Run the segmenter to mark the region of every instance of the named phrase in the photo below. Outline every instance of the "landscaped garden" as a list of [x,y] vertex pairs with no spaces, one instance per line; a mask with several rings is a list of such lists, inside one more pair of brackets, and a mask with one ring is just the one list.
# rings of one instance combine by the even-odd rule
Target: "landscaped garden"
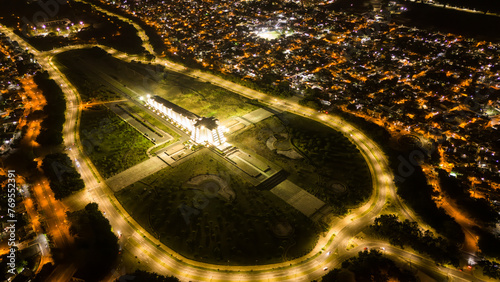
[[357,206],[368,199],[373,190],[370,171],[360,151],[342,134],[324,125],[309,119],[285,112],[262,121],[240,133],[236,132],[228,138],[228,142],[245,150],[252,151],[272,161],[290,173],[288,179],[331,206],[336,214],[343,214],[350,208]]
[[96,105],[83,110],[81,115],[80,130],[80,137],[83,148],[85,152],[104,178],[107,178],[141,162],[148,158],[146,152],[149,147],[153,146],[153,143],[147,139],[141,134],[127,123],[122,120],[106,107],[102,105]]
[[309,219],[270,192],[258,190],[229,169],[223,160],[207,149],[203,149],[182,163],[174,167],[164,169],[116,193],[117,198],[134,219],[166,245],[187,258],[221,264],[263,264],[283,261],[302,256],[309,252],[314,246],[318,237],[319,227]]

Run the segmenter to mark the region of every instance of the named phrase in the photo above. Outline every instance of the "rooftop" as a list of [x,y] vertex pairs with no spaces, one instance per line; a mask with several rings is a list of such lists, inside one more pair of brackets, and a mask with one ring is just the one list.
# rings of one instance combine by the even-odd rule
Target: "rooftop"
[[195,127],[203,126],[210,130],[213,130],[217,128],[218,126],[218,120],[213,117],[202,117],[198,119],[195,125]]
[[171,109],[176,112],[190,119],[197,120],[195,119],[199,119],[199,116],[175,104],[159,96],[156,95],[151,98],[152,99],[157,102],[162,104],[166,107]]

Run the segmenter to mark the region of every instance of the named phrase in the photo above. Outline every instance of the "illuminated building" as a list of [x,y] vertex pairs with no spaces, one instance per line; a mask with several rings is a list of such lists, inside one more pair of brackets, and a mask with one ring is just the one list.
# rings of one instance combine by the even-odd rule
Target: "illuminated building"
[[146,105],[153,109],[158,114],[164,118],[168,119],[171,123],[191,134],[191,139],[197,143],[202,144],[208,144],[217,146],[223,144],[225,141],[222,128],[219,124],[217,119],[213,118],[201,117],[169,101],[158,96],[148,97],[146,103]]
[[225,138],[223,134],[222,130],[218,123],[218,120],[212,117],[210,118],[202,117],[197,120],[194,126],[194,130],[192,133],[191,137],[195,142],[199,143],[203,143],[207,142],[214,145],[220,145],[225,142]]

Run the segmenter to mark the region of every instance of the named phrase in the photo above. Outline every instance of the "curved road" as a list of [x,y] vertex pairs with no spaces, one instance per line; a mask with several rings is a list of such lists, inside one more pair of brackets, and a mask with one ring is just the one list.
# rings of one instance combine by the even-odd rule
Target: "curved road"
[[[314,250],[305,256],[294,260],[270,265],[248,266],[238,266],[216,265],[189,260],[171,250],[149,234],[122,208],[111,191],[104,183],[89,160],[80,150],[78,131],[79,123],[79,102],[77,90],[52,63],[52,57],[59,52],[87,47],[91,45],[71,46],[47,52],[38,52],[10,31],[4,31],[10,36],[18,41],[20,45],[29,49],[56,82],[60,84],[67,98],[67,107],[66,122],[63,130],[66,147],[76,143],[78,147],[68,152],[71,158],[79,163],[79,170],[86,184],[87,198],[81,200],[85,202],[97,202],[115,230],[120,230],[121,234],[120,244],[140,260],[143,265],[158,273],[172,274],[186,281],[308,281],[318,278],[325,274],[323,267],[334,268],[347,258],[354,255],[365,246],[372,247],[385,247],[385,254],[400,258],[419,261],[418,265],[429,271],[459,280],[472,281],[476,279],[467,273],[456,270],[437,267],[433,262],[417,254],[390,246],[382,242],[371,242],[347,251],[348,242],[365,227],[373,222],[374,218],[380,213],[387,200],[392,198],[400,207],[407,218],[417,219],[412,212],[399,202],[395,193],[394,178],[388,165],[388,161],[378,146],[357,129],[336,116],[318,113],[311,109],[303,107],[289,100],[282,100],[202,72],[190,70],[162,59],[155,62],[163,64],[170,70],[180,72],[201,80],[207,81],[252,99],[256,99],[277,110],[294,112],[323,123],[345,134],[359,149],[369,165],[374,186],[374,193],[367,203],[351,212],[348,216],[335,220],[326,235],[320,238]],[[131,60],[130,56],[107,47],[100,46],[119,59]],[[120,272],[114,276],[120,276]]]

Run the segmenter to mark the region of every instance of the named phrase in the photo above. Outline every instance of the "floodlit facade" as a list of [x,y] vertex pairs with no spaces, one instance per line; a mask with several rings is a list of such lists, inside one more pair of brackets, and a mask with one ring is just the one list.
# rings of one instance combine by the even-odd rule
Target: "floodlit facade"
[[152,96],[147,99],[146,104],[151,108],[155,110],[157,114],[161,115],[162,117],[167,118],[174,124],[178,127],[186,130],[190,132],[194,131],[194,126],[195,122],[199,117],[193,113],[170,102],[158,96]]
[[221,126],[218,125],[218,120],[214,118],[210,118],[202,117],[197,120],[194,126],[194,131],[192,132],[191,139],[198,143],[204,143],[206,142],[213,145],[219,145],[223,144],[226,140],[223,134]]
[[202,144],[208,144],[217,146],[223,144],[226,140],[224,136],[222,128],[219,124],[218,120],[214,118],[201,117],[158,96],[147,97],[146,105],[154,110],[159,115],[170,120],[173,124],[182,129],[188,131],[191,135],[191,139],[197,143]]

